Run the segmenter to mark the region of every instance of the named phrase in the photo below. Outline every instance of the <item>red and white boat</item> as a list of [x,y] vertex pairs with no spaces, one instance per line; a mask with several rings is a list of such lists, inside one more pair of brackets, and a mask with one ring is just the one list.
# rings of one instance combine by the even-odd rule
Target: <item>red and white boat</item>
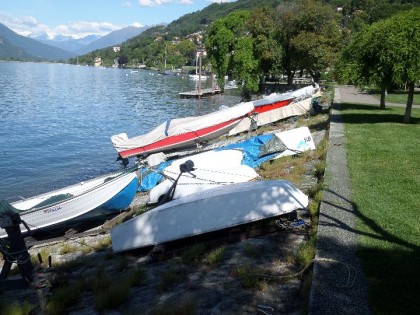
[[241,132],[248,131],[254,122],[257,126],[263,126],[289,117],[302,115],[307,113],[311,108],[312,98],[319,89],[319,85],[315,84],[297,90],[285,93],[273,93],[261,99],[253,101],[254,109],[252,114],[248,118],[244,118],[236,127],[229,131],[229,135],[234,135]]
[[248,102],[229,107],[225,107],[215,112],[200,116],[175,119],[169,120],[146,134],[131,138],[125,133],[118,134],[111,137],[112,144],[117,151],[121,158],[127,158],[137,156],[147,155],[158,152],[164,152],[181,149],[192,146],[196,144],[214,139],[227,133],[241,122],[243,118],[254,110],[254,106],[252,102]]

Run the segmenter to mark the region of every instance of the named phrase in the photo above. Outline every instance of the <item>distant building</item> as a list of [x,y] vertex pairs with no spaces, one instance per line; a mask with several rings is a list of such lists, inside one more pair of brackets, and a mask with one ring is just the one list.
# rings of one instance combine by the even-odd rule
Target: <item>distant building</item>
[[101,57],[96,57],[94,61],[94,66],[97,67],[101,66],[102,64],[102,62]]
[[118,46],[114,46],[113,49],[114,52],[120,52],[120,47]]

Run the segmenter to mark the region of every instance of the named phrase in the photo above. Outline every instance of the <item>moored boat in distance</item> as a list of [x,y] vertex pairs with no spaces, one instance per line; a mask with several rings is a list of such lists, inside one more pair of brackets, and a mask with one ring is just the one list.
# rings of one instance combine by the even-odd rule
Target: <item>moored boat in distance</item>
[[226,186],[221,186],[171,201],[155,208],[117,226],[111,230],[112,247],[114,252],[120,252],[155,245],[188,237],[195,236],[265,219],[274,217],[308,207],[308,197],[290,182],[285,180],[269,180],[231,184]]
[[[23,200],[10,203],[4,200],[0,201],[0,218],[6,211],[12,211],[19,214],[22,221],[24,221],[31,231],[44,231],[59,228],[71,229],[73,224],[91,220],[98,219],[107,215],[120,212],[128,208],[135,196],[138,187],[137,166],[130,169],[102,176],[60,189]],[[22,224],[20,226],[22,233],[28,232],[26,225]],[[0,228],[0,237],[6,237],[7,235],[5,230]]]
[[173,150],[177,150],[192,146],[196,144],[214,139],[226,134],[238,124],[247,115],[254,109],[252,102],[248,102],[229,107],[224,107],[216,111],[206,115],[182,118],[169,120],[146,134],[130,138],[124,133],[111,136],[111,142],[121,158],[127,158],[135,156],[140,156],[158,152],[165,152]]

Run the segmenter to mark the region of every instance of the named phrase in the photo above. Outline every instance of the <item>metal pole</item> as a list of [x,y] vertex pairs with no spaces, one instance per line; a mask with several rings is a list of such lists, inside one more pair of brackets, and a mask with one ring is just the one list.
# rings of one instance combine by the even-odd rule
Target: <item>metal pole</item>
[[201,75],[202,59],[202,53],[200,50],[199,55],[199,84],[198,89],[199,97],[201,97]]

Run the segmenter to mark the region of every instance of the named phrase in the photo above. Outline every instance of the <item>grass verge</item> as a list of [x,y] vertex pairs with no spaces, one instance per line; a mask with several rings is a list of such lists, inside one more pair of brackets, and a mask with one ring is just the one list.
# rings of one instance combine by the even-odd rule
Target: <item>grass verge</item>
[[420,221],[419,200],[420,176],[420,156],[419,152],[420,142],[420,110],[412,109],[412,124],[402,124],[405,108],[390,108],[380,111],[377,106],[343,104],[341,113],[344,121],[347,144],[348,164],[351,178],[352,198],[359,212],[357,228],[360,234],[359,245],[359,254],[362,259],[365,273],[368,279],[370,304],[373,314],[410,314],[417,313],[420,306],[418,295],[418,284],[420,280]]

